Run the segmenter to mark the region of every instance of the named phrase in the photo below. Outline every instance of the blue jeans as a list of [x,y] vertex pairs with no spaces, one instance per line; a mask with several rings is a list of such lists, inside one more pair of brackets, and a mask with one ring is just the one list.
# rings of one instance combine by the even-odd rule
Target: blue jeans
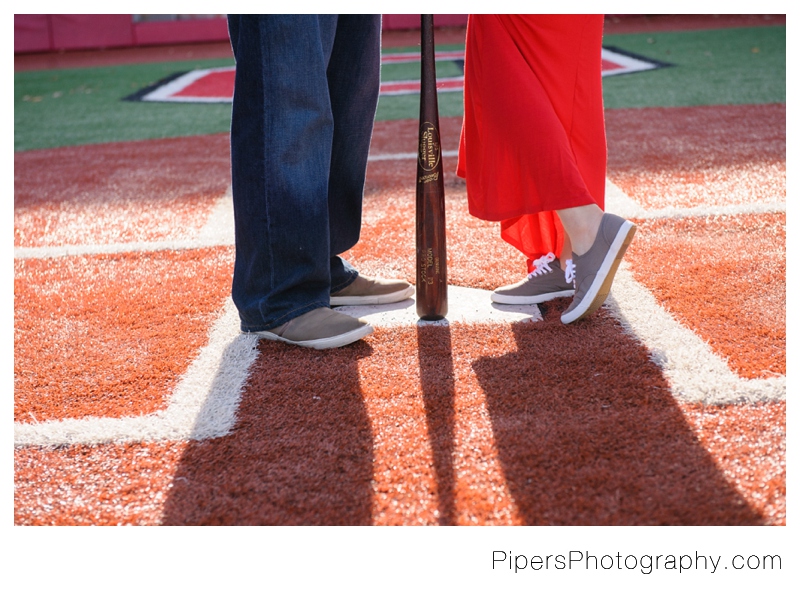
[[242,331],[259,331],[273,328],[314,309],[329,306],[331,294],[351,284],[359,273],[338,255],[353,247],[359,239],[365,174],[379,90],[381,21],[379,15],[228,15],[228,26],[236,67],[231,129],[231,154],[236,253],[231,297],[239,310]]

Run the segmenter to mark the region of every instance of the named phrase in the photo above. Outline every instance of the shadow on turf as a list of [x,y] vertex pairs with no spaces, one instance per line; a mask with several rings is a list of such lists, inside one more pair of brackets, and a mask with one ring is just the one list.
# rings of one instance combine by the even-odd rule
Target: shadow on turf
[[417,325],[418,356],[420,371],[420,379],[424,405],[426,422],[433,459],[433,470],[437,485],[438,519],[440,525],[457,525],[457,517],[455,501],[456,479],[453,463],[455,444],[455,387],[450,326],[433,326]]
[[616,322],[603,311],[565,328],[559,316],[570,302],[563,299],[541,305],[544,321],[513,325],[518,350],[499,357],[483,357],[472,364],[486,398],[498,454],[508,487],[525,525],[754,525],[763,521],[728,483],[686,421],[659,369],[648,358],[648,352],[620,329]]
[[[163,514],[163,524],[221,525],[226,524],[277,525],[360,525],[372,523],[373,442],[371,428],[359,383],[358,360],[372,354],[372,346],[362,341],[340,349],[317,351],[261,341],[259,357],[251,370],[233,433],[223,438],[191,443],[181,459]],[[433,471],[437,486],[438,520],[441,525],[456,524],[454,453],[455,389],[450,326],[417,326],[418,356],[425,417],[433,458]]]
[[359,383],[358,360],[371,354],[372,347],[363,341],[338,349],[318,351],[262,340],[259,345],[260,354],[252,368],[238,412],[236,426],[231,434],[222,438],[191,443],[183,455],[164,508],[163,524],[225,525],[364,525],[372,523],[373,446],[370,423]]
[[[558,318],[568,302],[563,299],[541,305],[544,321],[512,325],[517,349],[500,356],[475,358],[471,367],[484,394],[498,460],[519,521],[531,525],[758,525],[764,522],[726,480],[685,419],[660,370],[650,360],[647,350],[628,336],[604,310],[566,328]],[[163,524],[365,525],[374,523],[374,434],[359,379],[359,361],[375,353],[367,340],[340,349],[317,351],[261,341],[260,354],[252,369],[231,435],[188,445],[164,506]],[[456,497],[460,484],[454,467],[456,408],[452,328],[448,326],[416,326],[416,338],[425,429],[430,446],[438,524],[447,525],[460,523]],[[469,504],[470,492],[463,489],[460,502]]]

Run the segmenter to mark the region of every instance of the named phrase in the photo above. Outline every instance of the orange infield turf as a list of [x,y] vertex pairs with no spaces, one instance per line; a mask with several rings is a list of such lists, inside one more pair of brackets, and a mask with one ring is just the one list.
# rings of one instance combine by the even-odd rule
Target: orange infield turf
[[607,114],[609,157],[609,178],[644,207],[651,209],[705,207],[768,203],[786,203],[786,108],[784,104],[760,105],[630,109],[611,110]]
[[31,247],[138,242],[187,238],[203,225],[216,199],[224,194],[230,185],[230,152],[228,135],[221,135],[82,146],[15,153],[15,247]]
[[206,343],[209,324],[216,317],[229,291],[232,268],[232,248],[223,247],[182,251],[20,260],[15,264],[15,422],[37,422],[67,418],[137,416],[160,410],[199,347]]
[[644,349],[621,332],[617,323],[603,313],[579,329],[581,339],[565,341],[558,314],[564,303],[546,309],[544,322],[494,329],[485,326],[382,329],[355,346],[327,352],[299,351],[281,344],[263,343],[241,402],[236,427],[229,436],[201,442],[66,447],[62,449],[25,448],[15,452],[17,480],[15,518],[21,524],[778,524],[785,521],[785,406],[781,403],[710,408],[677,403]]
[[[540,306],[541,320],[453,322],[446,326],[378,325],[373,336],[343,349],[318,352],[240,337],[226,304],[233,258],[228,214],[229,154],[225,136],[140,142],[20,153],[15,156],[15,524],[786,524],[785,147],[785,106],[758,107],[644,109],[608,113],[609,179],[635,209],[639,229],[607,306],[584,322],[564,327],[558,317],[569,301],[562,299]],[[414,173],[415,121],[378,122],[369,166],[361,242],[346,255],[362,272],[414,279]],[[442,120],[448,216],[449,279],[452,286],[487,290],[522,278],[524,258],[499,240],[498,226],[469,217],[465,184],[453,175],[460,120]],[[658,136],[667,140],[642,150],[642,139]],[[697,132],[724,125],[727,137]]]

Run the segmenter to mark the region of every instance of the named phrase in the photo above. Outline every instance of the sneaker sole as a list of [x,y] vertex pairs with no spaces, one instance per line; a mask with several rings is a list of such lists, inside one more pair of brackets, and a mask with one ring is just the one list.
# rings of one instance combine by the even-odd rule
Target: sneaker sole
[[518,305],[543,303],[557,298],[573,296],[576,290],[564,290],[566,291],[555,292],[533,296],[515,296],[492,293],[491,298],[492,301],[499,304],[514,304]]
[[636,226],[626,220],[620,228],[605,257],[603,263],[597,273],[593,282],[582,301],[576,308],[561,316],[562,323],[567,324],[581,319],[596,311],[605,301],[609,293],[615,274],[624,255],[636,231]]
[[293,341],[282,337],[268,331],[253,332],[260,338],[281,342],[302,347],[311,348],[320,350],[325,349],[330,349],[344,346],[359,340],[373,332],[373,327],[368,324],[357,329],[342,334],[320,339],[300,341]]
[[389,304],[405,300],[411,297],[414,293],[414,286],[409,286],[408,288],[399,292],[394,292],[381,295],[369,296],[354,296],[338,297],[330,296],[330,306],[349,306],[370,305]]

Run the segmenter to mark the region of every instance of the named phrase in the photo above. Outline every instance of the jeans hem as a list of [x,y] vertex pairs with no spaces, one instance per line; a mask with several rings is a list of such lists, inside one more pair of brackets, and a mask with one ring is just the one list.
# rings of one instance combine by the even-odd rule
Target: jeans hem
[[240,325],[241,331],[246,333],[266,331],[286,323],[312,310],[319,308],[329,308],[329,303],[318,301],[303,306],[293,310],[270,322],[260,325],[250,325],[242,321]]
[[334,294],[344,289],[348,286],[352,284],[359,275],[358,271],[354,271],[351,277],[339,284],[335,286],[331,286],[330,293]]

